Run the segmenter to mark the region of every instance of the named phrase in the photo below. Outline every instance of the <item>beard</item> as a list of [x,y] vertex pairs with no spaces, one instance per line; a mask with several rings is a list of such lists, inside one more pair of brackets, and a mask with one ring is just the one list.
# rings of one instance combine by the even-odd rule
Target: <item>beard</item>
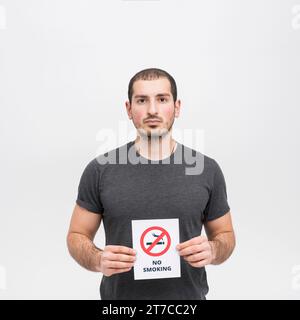
[[170,127],[169,129],[165,128],[157,128],[149,129],[140,128],[136,129],[138,130],[140,136],[146,139],[156,139],[164,137],[170,130]]
[[137,128],[137,130],[140,136],[145,140],[159,140],[163,138],[171,131],[174,120],[173,120],[170,126],[168,124],[164,127],[141,128]]
[[169,126],[169,123],[166,124],[165,127],[160,127],[146,128],[138,127],[136,126],[138,132],[142,138],[150,140],[151,139],[157,139],[162,138],[170,132],[172,128],[175,119],[175,115],[174,115]]

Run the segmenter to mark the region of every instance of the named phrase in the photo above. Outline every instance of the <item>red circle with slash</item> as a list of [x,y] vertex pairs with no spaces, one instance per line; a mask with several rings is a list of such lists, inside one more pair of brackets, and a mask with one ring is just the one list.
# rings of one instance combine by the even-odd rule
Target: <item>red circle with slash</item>
[[[140,243],[141,247],[145,253],[151,256],[160,256],[167,252],[170,247],[171,243],[171,239],[169,233],[163,228],[158,226],[154,226],[146,229],[143,233],[140,239]],[[162,232],[161,233],[153,243],[147,248],[145,247],[144,240],[145,236],[152,230],[159,230]],[[150,251],[154,248],[153,247],[165,236],[166,236],[168,241],[167,246],[160,252],[154,253]]]

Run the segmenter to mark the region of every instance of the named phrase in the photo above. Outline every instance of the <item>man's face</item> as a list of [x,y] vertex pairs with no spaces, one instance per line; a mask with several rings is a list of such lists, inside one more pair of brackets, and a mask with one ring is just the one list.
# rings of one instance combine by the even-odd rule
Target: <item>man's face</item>
[[151,137],[159,137],[165,135],[172,127],[174,120],[174,118],[179,116],[180,106],[180,100],[178,100],[174,103],[173,97],[171,93],[171,85],[167,78],[162,77],[155,80],[139,80],[134,83],[133,88],[132,102],[127,101],[126,104],[127,112],[130,119],[132,119],[135,126],[141,135]]

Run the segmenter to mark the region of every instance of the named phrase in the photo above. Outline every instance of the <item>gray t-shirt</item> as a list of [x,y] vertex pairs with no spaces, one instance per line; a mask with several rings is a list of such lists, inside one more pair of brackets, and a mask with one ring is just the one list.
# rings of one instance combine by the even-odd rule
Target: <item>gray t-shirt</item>
[[[92,212],[102,214],[106,240],[106,245],[119,245],[132,247],[132,232],[131,221],[138,219],[158,219],[179,218],[179,241],[183,242],[200,235],[204,222],[216,219],[227,213],[230,209],[227,200],[225,180],[220,167],[215,160],[178,142],[175,151],[167,158],[157,161],[152,161],[140,156],[134,145],[133,141],[99,156],[90,161],[84,170],[79,183],[76,204]],[[134,280],[133,268],[128,272],[113,275],[109,277],[103,276],[100,287],[100,295],[103,300],[112,299],[143,299],[147,300],[182,299],[204,299],[208,291],[208,287],[205,268],[197,268],[190,265],[181,257],[181,278]],[[137,159],[141,161],[133,161]]]

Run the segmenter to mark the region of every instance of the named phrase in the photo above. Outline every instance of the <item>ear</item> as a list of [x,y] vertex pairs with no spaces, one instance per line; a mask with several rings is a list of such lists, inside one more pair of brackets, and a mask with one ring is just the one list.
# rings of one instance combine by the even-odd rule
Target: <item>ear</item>
[[132,119],[131,106],[130,102],[128,101],[125,102],[126,109],[129,119]]
[[178,99],[175,103],[175,117],[178,118],[180,113],[181,103],[180,99],[179,101]]

